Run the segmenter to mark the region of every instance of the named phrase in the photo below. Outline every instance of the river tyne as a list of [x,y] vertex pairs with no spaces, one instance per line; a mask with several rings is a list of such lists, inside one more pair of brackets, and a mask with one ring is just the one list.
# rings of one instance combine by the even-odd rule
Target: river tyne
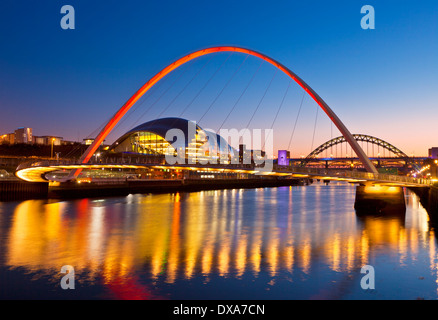
[[[438,299],[438,267],[437,240],[435,229],[429,223],[428,215],[415,194],[405,189],[406,213],[398,216],[357,216],[354,209],[355,186],[345,183],[315,183],[308,186],[203,191],[186,193],[152,194],[133,194],[125,197],[89,198],[62,200],[45,199],[14,202],[0,202],[0,299],[199,299],[256,299],[260,300],[317,299],[372,300],[401,299]],[[60,270],[65,264],[74,268],[74,290],[64,290],[60,284],[64,275]],[[361,268],[367,264],[374,269],[374,289],[363,289]]]

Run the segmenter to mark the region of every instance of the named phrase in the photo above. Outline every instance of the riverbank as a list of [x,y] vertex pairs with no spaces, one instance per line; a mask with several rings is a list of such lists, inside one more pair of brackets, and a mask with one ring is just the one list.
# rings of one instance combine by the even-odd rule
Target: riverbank
[[27,182],[17,179],[8,179],[0,180],[0,201],[9,201],[22,200],[43,198],[47,197],[49,188],[48,187],[48,183],[31,182]]
[[50,187],[48,194],[49,198],[74,198],[89,197],[118,196],[141,193],[160,193],[183,192],[189,192],[205,190],[236,189],[237,188],[256,188],[271,187],[290,186],[303,185],[306,183],[301,179],[292,179],[261,178],[257,179],[190,179],[184,180],[180,179],[176,180],[126,180],[122,182],[109,184],[95,183],[66,183],[62,184],[58,187]]
[[244,179],[190,179],[158,180],[152,179],[148,180],[122,179],[110,181],[88,182],[79,183],[75,182],[62,183],[57,186],[51,186],[47,183],[32,183],[19,180],[10,180],[0,181],[0,201],[9,201],[42,198],[83,198],[117,196],[140,193],[155,193],[188,192],[206,190],[233,189],[240,188],[257,188],[304,185],[308,181],[301,179],[288,179],[272,177],[262,177],[264,178]]

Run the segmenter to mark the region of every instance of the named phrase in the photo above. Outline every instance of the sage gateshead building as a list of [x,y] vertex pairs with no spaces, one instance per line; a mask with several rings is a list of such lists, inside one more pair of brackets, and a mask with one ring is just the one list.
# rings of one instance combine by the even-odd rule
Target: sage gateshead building
[[169,117],[152,120],[144,123],[127,132],[116,140],[108,149],[108,153],[120,153],[136,155],[155,156],[178,156],[186,159],[190,158],[200,160],[205,160],[211,162],[217,162],[226,163],[239,154],[228,143],[223,137],[209,130],[205,130],[192,121],[180,118]]

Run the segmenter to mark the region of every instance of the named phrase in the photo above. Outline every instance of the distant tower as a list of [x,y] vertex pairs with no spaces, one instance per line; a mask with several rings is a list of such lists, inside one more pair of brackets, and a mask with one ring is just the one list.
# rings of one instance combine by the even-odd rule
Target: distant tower
[[289,166],[290,152],[291,151],[283,150],[278,150],[278,165],[285,166]]

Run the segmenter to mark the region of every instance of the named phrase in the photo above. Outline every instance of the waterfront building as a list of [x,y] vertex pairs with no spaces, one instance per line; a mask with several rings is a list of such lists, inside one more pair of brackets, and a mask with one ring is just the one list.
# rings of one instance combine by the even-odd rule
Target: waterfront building
[[[140,125],[127,132],[115,141],[109,148],[109,152],[116,153],[126,153],[140,155],[165,156],[167,155],[176,156],[184,156],[186,159],[191,157],[200,160],[219,160],[227,162],[235,155],[235,151],[227,142],[224,138],[208,130],[205,130],[195,123],[195,122],[180,118],[174,118],[170,117],[153,120]],[[227,159],[222,158],[227,156]]]
[[62,144],[63,138],[64,137],[48,136],[35,136],[33,137],[33,141],[35,144],[46,145],[52,145],[53,142],[53,145],[58,146]]
[[15,130],[15,138],[14,143],[22,143],[29,144],[33,143],[32,132],[32,128],[22,127]]
[[0,136],[0,144],[14,144],[15,142],[15,133],[10,133],[8,134],[4,134]]

